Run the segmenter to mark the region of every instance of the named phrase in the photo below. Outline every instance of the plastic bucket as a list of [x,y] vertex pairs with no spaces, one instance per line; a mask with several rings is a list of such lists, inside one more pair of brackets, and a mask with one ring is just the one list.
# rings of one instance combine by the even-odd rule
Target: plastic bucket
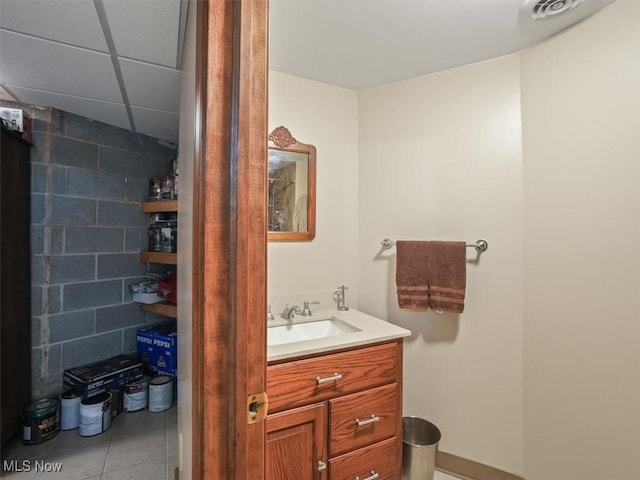
[[438,446],[441,436],[439,429],[433,424],[421,418],[415,417],[403,417],[403,441],[402,464],[402,480],[433,480],[435,468],[435,463]]

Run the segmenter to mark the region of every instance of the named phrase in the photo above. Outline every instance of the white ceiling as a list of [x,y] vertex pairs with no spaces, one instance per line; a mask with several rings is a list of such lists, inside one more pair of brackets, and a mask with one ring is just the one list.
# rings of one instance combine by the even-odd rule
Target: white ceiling
[[[178,132],[180,68],[188,0],[0,0],[0,99],[5,97],[5,90],[20,102],[57,108],[162,139],[177,142]],[[270,0],[270,69],[350,89],[359,90],[407,79],[515,52],[541,41],[583,19],[616,0]],[[545,20],[532,20],[528,3],[546,2],[548,11],[560,10],[575,2],[577,8]]]

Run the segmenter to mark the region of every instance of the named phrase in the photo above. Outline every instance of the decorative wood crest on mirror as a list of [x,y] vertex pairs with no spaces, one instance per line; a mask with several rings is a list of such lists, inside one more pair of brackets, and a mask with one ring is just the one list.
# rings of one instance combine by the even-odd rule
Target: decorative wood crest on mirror
[[268,163],[268,241],[309,241],[314,239],[315,235],[316,169],[316,148],[312,145],[298,142],[284,126],[279,126],[269,134]]

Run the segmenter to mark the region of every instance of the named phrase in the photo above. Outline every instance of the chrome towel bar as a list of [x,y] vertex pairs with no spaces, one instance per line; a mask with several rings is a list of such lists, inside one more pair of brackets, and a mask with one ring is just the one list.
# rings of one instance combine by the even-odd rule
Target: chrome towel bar
[[[476,249],[477,252],[482,253],[488,249],[488,242],[483,239],[479,239],[473,244],[465,244],[466,247],[469,248],[471,247]],[[390,249],[395,245],[395,241],[388,238],[385,238],[381,243],[382,248],[386,250],[386,249]]]

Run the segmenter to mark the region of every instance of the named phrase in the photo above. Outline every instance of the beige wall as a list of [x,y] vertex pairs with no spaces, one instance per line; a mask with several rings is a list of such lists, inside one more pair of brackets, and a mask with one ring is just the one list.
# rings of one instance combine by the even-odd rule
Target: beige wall
[[627,480],[640,478],[640,279],[639,275],[640,187],[640,1],[621,0],[576,27],[522,54],[522,92],[525,198],[525,283],[524,350],[525,406],[524,410],[526,469],[528,480]]
[[[522,53],[358,93],[272,73],[269,127],[285,124],[302,141],[316,144],[323,177],[319,182],[319,239],[309,244],[269,245],[269,293],[278,295],[330,288],[344,281],[357,289],[359,309],[413,330],[405,344],[404,413],[430,419],[443,431],[441,449],[525,476],[529,480],[628,480],[640,478],[640,264],[638,252],[640,225],[640,1],[622,0],[539,46]],[[395,302],[395,251],[380,251],[382,238],[487,239],[490,247],[477,264],[468,263],[467,304],[463,316],[399,311]]]
[[[414,333],[405,343],[404,414],[426,418],[436,424],[443,433],[440,449],[514,472],[521,472],[523,463],[522,404],[522,270],[523,255],[522,218],[522,168],[520,126],[519,57],[511,56],[362,92],[360,96],[360,158],[359,171],[360,245],[360,309],[409,329]],[[395,292],[395,250],[380,253],[380,241],[387,236],[396,239],[489,240],[489,249],[476,264],[468,263],[466,308],[461,316],[398,310]],[[475,250],[468,250],[468,260],[476,259]]]
[[180,261],[178,272],[179,297],[178,306],[178,363],[179,367],[178,382],[178,446],[182,449],[180,478],[192,479],[192,335],[192,277],[193,263],[192,259],[193,203],[193,182],[195,135],[195,67],[196,7],[195,1],[189,0],[188,20],[183,58],[183,67],[181,83],[181,99],[179,145],[179,203],[178,254]]
[[272,71],[269,78],[269,132],[281,125],[286,126],[299,142],[315,145],[317,152],[317,197],[316,238],[310,242],[271,242],[268,246],[268,294],[274,306],[274,315],[280,308],[280,303],[274,297],[282,296],[296,298],[294,294],[300,294],[300,299],[321,300],[326,307],[330,306],[331,293],[337,286],[344,284],[350,287],[349,294],[352,302],[357,302],[357,260],[356,256],[358,215],[357,206],[357,92]]

